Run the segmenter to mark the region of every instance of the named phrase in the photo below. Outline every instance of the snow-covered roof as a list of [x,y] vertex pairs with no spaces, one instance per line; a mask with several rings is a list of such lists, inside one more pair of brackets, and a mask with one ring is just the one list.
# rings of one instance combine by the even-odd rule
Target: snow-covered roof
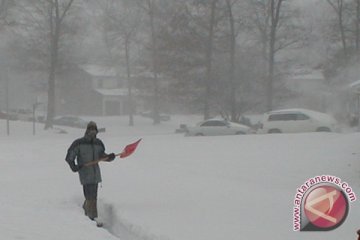
[[287,109],[284,109],[274,110],[268,113],[282,113],[297,112],[315,112],[315,111],[307,109],[299,108],[291,108]]
[[128,94],[128,89],[126,88],[119,88],[115,89],[96,89],[94,90],[102,95],[107,96],[127,96]]
[[297,71],[296,71],[292,74],[291,79],[296,80],[308,80],[308,81],[312,80],[314,81],[323,80],[325,79],[323,74],[321,70],[305,70],[301,71],[299,70]]
[[104,77],[116,77],[117,75],[117,73],[115,69],[111,67],[104,66],[98,65],[81,65],[80,68],[89,74],[93,76]]
[[[128,96],[128,88],[124,88],[108,89],[98,88],[93,90],[104,96]],[[135,94],[139,94],[139,90],[137,89],[132,89],[132,94],[137,95]]]
[[358,81],[353,82],[347,86],[349,87],[347,88],[349,88],[355,93],[360,94],[360,80],[356,80]]
[[289,109],[273,110],[275,111],[268,112],[268,114],[285,113],[303,113],[311,116],[319,120],[326,121],[330,120],[333,121],[333,117],[325,113],[320,112],[308,109],[298,108],[291,108],[293,109]]

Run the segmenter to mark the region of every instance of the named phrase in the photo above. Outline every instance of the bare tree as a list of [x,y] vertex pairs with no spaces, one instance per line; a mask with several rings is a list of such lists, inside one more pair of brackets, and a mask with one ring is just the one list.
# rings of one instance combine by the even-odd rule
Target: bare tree
[[[360,47],[360,0],[326,0],[326,5],[330,7],[329,16],[330,21],[326,26],[327,32],[324,32],[325,39],[323,39],[329,43],[329,48],[331,51],[331,56],[329,57],[324,65],[325,70],[324,71],[328,78],[331,79],[332,83],[339,83],[350,78],[346,69],[350,67],[354,64],[358,64]],[[341,76],[343,74],[346,76]]]
[[61,34],[61,27],[64,19],[72,4],[75,0],[70,0],[66,3],[60,4],[58,0],[47,0],[48,8],[48,18],[50,30],[49,38],[50,44],[50,63],[48,83],[48,96],[47,117],[45,125],[45,129],[51,128],[55,112],[55,73],[57,68],[58,62],[59,43]]
[[236,40],[235,25],[232,7],[235,1],[227,0],[226,1],[226,3],[229,21],[230,29],[230,59],[229,76],[230,88],[231,86],[230,93],[230,105],[231,121],[236,121],[236,86],[234,77],[235,71],[235,67],[236,45]]
[[345,32],[344,19],[344,0],[326,0],[336,13],[337,17],[338,25],[339,28],[342,45],[344,57],[345,56],[347,55],[347,44]]
[[354,23],[355,21],[355,40],[356,52],[359,56],[360,44],[360,0],[355,0],[356,6],[356,17]]
[[125,60],[127,80],[128,92],[128,101],[129,121],[129,125],[132,126],[134,125],[134,110],[133,89],[133,84],[131,80],[131,47],[132,43],[136,40],[136,36],[138,33],[138,29],[141,22],[141,17],[139,17],[138,8],[134,8],[129,2],[125,1],[108,1],[107,6],[104,13],[104,36],[107,47],[109,50],[109,55],[113,55],[110,57],[115,60],[114,62],[119,62],[118,57],[111,53],[113,49],[118,51],[124,49],[125,53]]
[[[10,63],[9,62],[9,51],[6,49],[2,49],[1,53],[0,62],[0,70],[1,68],[0,80],[5,80],[5,88],[4,86],[5,94],[5,99],[6,111],[8,115],[9,113],[9,83],[8,68]],[[4,34],[5,30],[4,32],[6,26],[10,26],[12,23],[11,19],[9,22],[9,14],[11,7],[13,7],[15,3],[9,0],[1,0],[0,3],[0,31],[1,35]],[[6,118],[6,123],[7,135],[10,135],[10,125],[9,118]]]
[[159,60],[159,54],[157,48],[157,38],[158,40],[156,25],[155,21],[158,13],[158,5],[157,0],[136,0],[139,5],[145,12],[148,17],[148,22],[150,30],[150,40],[151,62],[151,66],[153,77],[153,91],[154,91],[152,103],[152,108],[153,124],[155,125],[160,124],[160,115],[159,110],[160,112],[159,99],[159,68],[158,64]]
[[11,2],[10,0],[1,0],[0,3],[0,20],[2,24],[7,24],[7,20],[6,19],[8,14],[8,10],[10,6]]
[[275,54],[276,50],[275,48],[276,36],[279,24],[280,16],[281,6],[284,0],[270,0],[270,32],[269,47],[268,68],[269,66],[268,74],[267,95],[267,110],[272,110],[273,104],[273,88],[274,70]]
[[294,46],[304,38],[302,29],[298,22],[293,21],[297,16],[297,11],[291,8],[290,4],[284,4],[286,0],[276,0],[254,1],[248,1],[250,11],[247,17],[250,24],[250,32],[254,29],[258,32],[258,36],[256,37],[262,45],[263,58],[266,63],[266,72],[264,72],[266,99],[265,103],[267,111],[273,109],[274,95],[274,80],[277,78],[275,74],[276,64],[275,58],[277,53],[281,50]]
[[[182,76],[182,81],[187,81],[196,88],[198,92],[190,98],[195,99],[197,107],[201,108],[204,119],[209,119],[213,101],[217,100],[213,97],[215,89],[216,79],[213,69],[214,56],[216,53],[216,47],[219,36],[218,27],[220,20],[225,17],[219,13],[220,3],[218,0],[205,1],[201,0],[191,0],[177,3],[176,11],[170,18],[168,27],[164,26],[163,32],[167,34],[162,34],[160,44],[165,44],[165,48],[161,47],[161,49],[165,49],[167,56],[172,60],[173,64],[177,64],[175,69],[182,66],[188,74],[187,76]],[[172,67],[167,67],[170,72]],[[195,77],[192,73],[197,72]],[[169,73],[176,78],[179,77]],[[181,75],[185,75],[183,72]]]
[[74,0],[33,0],[21,1],[19,0],[18,10],[19,14],[17,35],[23,38],[24,43],[19,45],[27,51],[26,58],[31,57],[31,61],[32,67],[36,67],[42,70],[46,67],[48,78],[48,90],[47,113],[45,124],[45,129],[52,128],[53,120],[55,113],[55,91],[56,71],[58,70],[59,62],[59,57],[60,43],[64,36],[64,20],[73,4]]
[[194,19],[194,23],[198,25],[199,31],[203,32],[204,49],[204,58],[205,74],[204,81],[203,106],[203,118],[207,120],[210,116],[210,106],[212,98],[213,86],[214,82],[213,63],[214,47],[215,35],[216,27],[219,21],[216,15],[217,13],[217,8],[218,0],[212,0],[208,1],[196,0],[194,7],[195,9],[195,5],[199,5],[199,10],[195,16],[191,16],[190,9],[189,15]]
[[208,119],[210,116],[210,107],[209,107],[211,95],[211,87],[213,79],[212,78],[212,74],[213,42],[214,37],[215,17],[217,0],[212,0],[210,3],[210,14],[209,19],[208,38],[206,44],[206,53],[205,51],[206,57],[205,56],[206,66],[205,88],[204,105],[204,119]]

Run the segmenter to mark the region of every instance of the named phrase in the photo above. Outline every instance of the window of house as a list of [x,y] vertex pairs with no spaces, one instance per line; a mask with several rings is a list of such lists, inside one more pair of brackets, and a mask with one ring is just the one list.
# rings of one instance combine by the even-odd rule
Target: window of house
[[103,80],[101,79],[97,79],[97,87],[99,88],[103,88]]

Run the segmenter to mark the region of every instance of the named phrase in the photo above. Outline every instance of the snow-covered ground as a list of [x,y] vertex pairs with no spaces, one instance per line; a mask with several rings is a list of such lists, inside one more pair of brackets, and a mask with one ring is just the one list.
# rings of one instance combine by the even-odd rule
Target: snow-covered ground
[[83,215],[81,206],[83,199],[82,191],[77,174],[73,174],[64,160],[67,149],[73,140],[83,135],[83,130],[61,127],[69,133],[60,135],[57,130],[43,131],[43,125],[37,125],[37,134],[33,137],[31,123],[11,122],[11,135],[6,137],[6,123],[0,120],[0,214],[0,239],[69,240],[129,239],[142,240],[221,240],[258,239],[295,240],[300,239],[323,240],[356,239],[356,230],[360,228],[359,215],[360,211],[359,200],[351,204],[348,219],[338,229],[328,232],[292,232],[293,201],[297,188],[311,177],[323,174],[334,175],[349,183],[355,192],[360,196],[360,133],[320,133],[202,137],[188,137],[173,133],[180,123],[195,123],[201,117],[178,117],[154,127],[150,119],[136,118],[136,127],[128,127],[126,118],[109,118],[95,118],[99,127],[106,127],[106,133],[99,133],[109,152],[120,152],[125,145],[139,138],[143,139],[135,154],[125,159],[116,159],[113,163],[101,163],[103,182],[99,192],[99,214],[106,224],[106,228],[98,228]]

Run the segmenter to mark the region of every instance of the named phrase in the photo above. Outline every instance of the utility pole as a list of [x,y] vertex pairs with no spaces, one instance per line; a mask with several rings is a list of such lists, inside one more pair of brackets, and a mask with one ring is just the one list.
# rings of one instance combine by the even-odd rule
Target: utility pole
[[41,103],[40,104],[37,100],[33,105],[33,135],[37,134],[36,133],[36,123],[35,125],[36,121],[36,115],[35,113],[36,109]]
[[6,94],[5,92],[6,98],[6,122],[7,134],[9,137],[10,133],[10,125],[9,121],[10,116],[9,109],[9,83],[7,66],[5,66],[5,75],[4,73],[5,79],[5,88]]

